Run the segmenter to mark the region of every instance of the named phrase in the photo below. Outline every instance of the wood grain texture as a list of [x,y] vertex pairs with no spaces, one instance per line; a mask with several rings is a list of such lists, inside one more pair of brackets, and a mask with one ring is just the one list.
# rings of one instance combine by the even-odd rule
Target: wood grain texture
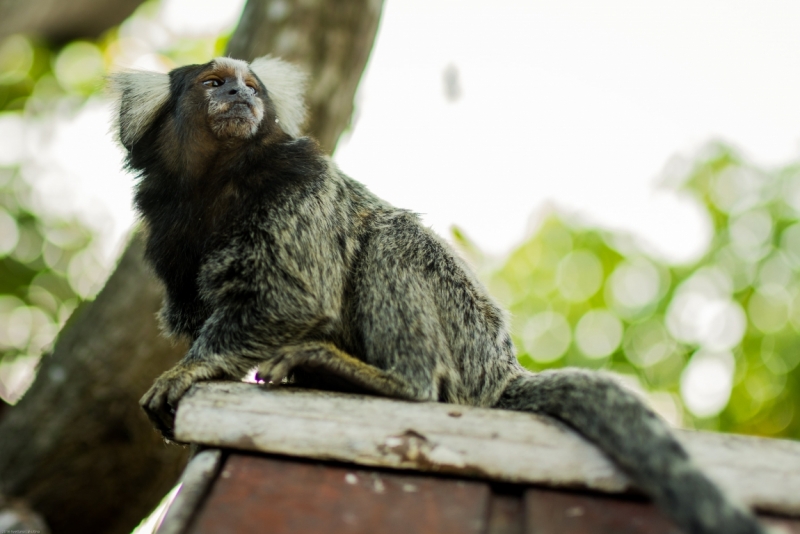
[[345,467],[235,454],[228,458],[218,480],[189,532],[193,534],[269,532],[273,534],[397,534],[434,532],[440,534],[482,534],[485,530],[485,522],[489,493],[488,484],[481,483],[358,470]]
[[587,487],[608,491],[624,491],[630,485],[597,451],[580,437],[548,419],[518,412],[479,409],[436,403],[409,403],[384,398],[285,388],[264,388],[251,384],[215,382],[196,385],[181,402],[176,419],[176,437],[181,441],[320,459],[331,459],[368,465],[480,476],[512,482],[537,482],[557,485]]
[[487,522],[487,534],[523,534],[524,520],[523,514],[524,510],[521,497],[517,494],[500,494],[493,492],[489,505],[489,514]]
[[[181,491],[172,503],[157,534],[206,534],[219,532],[242,533],[265,531],[275,534],[353,534],[378,532],[385,534],[416,532],[495,534],[683,534],[652,504],[644,501],[578,492],[460,480],[432,475],[396,474],[382,470],[231,451],[219,476],[220,450],[206,450],[191,461],[183,475]],[[761,520],[779,534],[800,534],[800,520],[761,515]]]
[[[473,476],[511,483],[531,483],[555,487],[584,488],[617,494],[631,489],[629,481],[603,455],[576,433],[546,416],[434,403],[412,403],[383,398],[229,382],[211,382],[196,385],[180,403],[176,421],[176,436],[180,441],[317,459],[328,459],[368,465]],[[677,435],[707,472],[737,499],[762,511],[800,516],[800,443],[738,436],[681,431]]]
[[[588,494],[532,488],[525,491],[522,499],[524,534],[544,534],[559,533],[582,534],[680,534],[684,532],[679,529],[651,503]],[[766,525],[773,528],[774,534],[800,534],[800,520],[760,515],[759,519]]]
[[680,530],[660,513],[653,504],[562,492],[546,491],[533,489],[526,492],[524,499],[525,517],[525,534],[567,533],[574,534],[683,534]]
[[182,534],[186,529],[203,499],[208,493],[212,484],[216,478],[222,461],[222,451],[218,449],[208,449],[200,452],[190,460],[180,479],[180,487],[156,532],[158,534]]

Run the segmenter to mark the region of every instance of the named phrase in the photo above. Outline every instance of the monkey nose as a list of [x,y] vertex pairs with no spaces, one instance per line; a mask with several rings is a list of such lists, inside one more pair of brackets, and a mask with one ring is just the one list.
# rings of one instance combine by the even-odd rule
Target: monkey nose
[[237,82],[229,86],[226,91],[226,96],[234,97],[238,95],[243,96],[249,96],[253,91],[245,84]]
[[241,81],[237,81],[236,83],[229,85],[225,92],[229,97],[234,96],[242,96],[246,98],[252,96],[256,92],[250,87],[248,87],[246,83],[242,83]]

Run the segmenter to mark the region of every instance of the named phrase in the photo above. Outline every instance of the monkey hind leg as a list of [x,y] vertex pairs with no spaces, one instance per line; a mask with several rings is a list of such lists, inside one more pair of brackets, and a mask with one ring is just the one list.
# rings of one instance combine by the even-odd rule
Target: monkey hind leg
[[508,385],[496,407],[550,415],[568,424],[595,444],[643,490],[688,534],[758,534],[767,532],[750,513],[728,500],[721,490],[698,469],[664,422],[632,393],[624,389],[612,377],[600,373],[574,369],[522,374]]
[[385,396],[409,400],[421,400],[415,389],[399,375],[387,372],[366,363],[341,350],[330,342],[305,342],[297,344],[284,346],[277,350],[275,354],[260,364],[258,368],[257,377],[264,380],[277,382],[294,371],[307,374],[333,377],[353,386],[357,389]]

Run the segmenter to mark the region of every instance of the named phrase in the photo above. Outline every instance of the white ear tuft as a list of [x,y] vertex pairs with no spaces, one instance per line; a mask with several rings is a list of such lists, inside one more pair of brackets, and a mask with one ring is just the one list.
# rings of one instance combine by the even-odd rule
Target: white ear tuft
[[170,92],[170,86],[169,75],[160,73],[141,71],[127,71],[110,75],[108,79],[108,89],[114,99],[114,108],[116,112],[113,124],[114,134],[123,146],[128,147],[140,139],[169,98]]
[[304,99],[307,77],[299,68],[280,59],[269,56],[264,56],[253,61],[250,65],[251,70],[267,88],[268,95],[276,107],[279,124],[286,133],[295,137],[299,137],[306,118],[306,108]]

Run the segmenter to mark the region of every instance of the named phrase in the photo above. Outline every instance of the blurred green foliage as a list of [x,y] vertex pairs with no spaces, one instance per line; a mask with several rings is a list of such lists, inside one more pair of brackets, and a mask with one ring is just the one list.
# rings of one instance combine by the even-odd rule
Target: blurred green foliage
[[[30,181],[36,172],[41,172],[32,149],[23,129],[13,144],[20,149],[12,161],[0,166],[0,400],[15,402],[31,382],[41,354],[51,346],[58,331],[82,300],[92,297],[109,273],[96,262],[97,238],[77,217],[61,217],[43,212]],[[105,73],[133,58],[149,54],[151,61],[167,69],[182,64],[207,61],[209,57],[221,55],[230,35],[193,37],[171,36],[159,21],[160,2],[145,2],[126,22],[94,41],[78,40],[57,47],[33,36],[13,35],[0,42],[0,121],[22,122],[25,126],[77,114],[88,100],[102,94]]]
[[43,351],[48,349],[57,333],[80,302],[80,297],[69,280],[68,272],[80,267],[83,255],[91,242],[91,233],[75,220],[47,220],[30,209],[30,188],[15,169],[0,169],[0,398],[13,402],[24,392],[33,375],[33,371]]
[[[49,350],[58,331],[81,301],[80,291],[75,287],[81,265],[92,242],[92,233],[75,218],[60,218],[39,212],[34,192],[22,169],[24,161],[19,160],[0,169],[0,398],[8,402],[15,402],[33,379],[35,367],[43,351]],[[0,115],[4,120],[33,118],[49,111],[70,95],[70,91],[59,84],[53,74],[60,54],[45,43],[20,35],[14,35],[0,42]],[[14,144],[23,148],[25,140],[16,139]]]
[[[570,366],[610,369],[628,377],[628,382],[639,385],[656,409],[683,426],[777,437],[800,438],[800,415],[794,411],[800,403],[800,226],[800,164],[769,172],[753,167],[727,146],[713,145],[695,160],[679,187],[685,193],[695,196],[708,211],[714,226],[714,239],[703,257],[691,265],[671,266],[646,254],[629,235],[583,227],[554,212],[548,215],[535,233],[494,269],[481,269],[491,292],[510,310],[514,338],[522,364],[533,370]],[[455,229],[454,238],[480,266],[487,262],[461,232]]]

